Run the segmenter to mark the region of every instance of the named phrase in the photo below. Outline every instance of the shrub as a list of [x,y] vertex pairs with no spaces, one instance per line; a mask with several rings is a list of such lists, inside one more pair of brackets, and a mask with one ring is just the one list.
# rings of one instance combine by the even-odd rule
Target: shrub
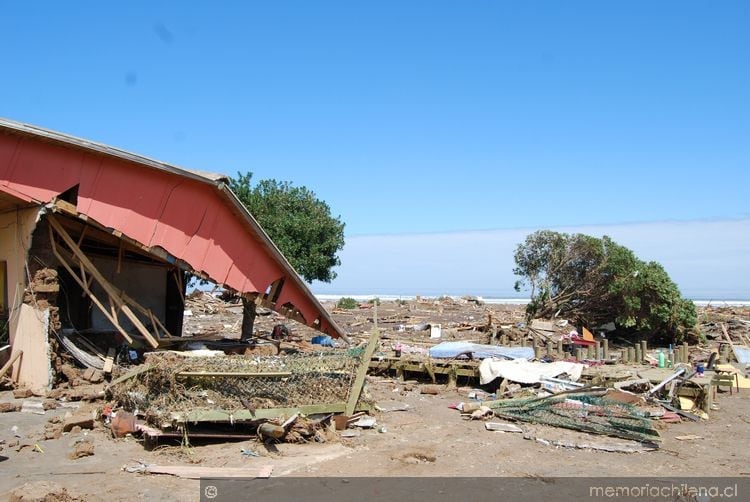
[[350,297],[343,297],[338,300],[337,305],[336,303],[337,308],[350,310],[357,308],[359,304],[356,300]]

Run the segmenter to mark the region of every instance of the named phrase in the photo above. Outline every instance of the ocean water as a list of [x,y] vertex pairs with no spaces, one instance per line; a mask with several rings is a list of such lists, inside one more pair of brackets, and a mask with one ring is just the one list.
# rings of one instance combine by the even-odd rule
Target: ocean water
[[[343,297],[350,297],[360,302],[364,302],[377,298],[383,301],[412,300],[416,299],[416,295],[376,294],[314,294],[319,301],[337,301]],[[698,306],[712,306],[716,307],[731,306],[747,307],[750,306],[750,300],[724,299],[715,299],[711,300],[699,299],[694,299],[693,302]],[[526,305],[530,300],[526,297],[502,298],[474,296],[487,304],[497,304]],[[440,295],[434,296],[426,295],[422,295],[421,298],[437,298],[442,296],[446,296],[456,300],[463,298],[465,295]]]

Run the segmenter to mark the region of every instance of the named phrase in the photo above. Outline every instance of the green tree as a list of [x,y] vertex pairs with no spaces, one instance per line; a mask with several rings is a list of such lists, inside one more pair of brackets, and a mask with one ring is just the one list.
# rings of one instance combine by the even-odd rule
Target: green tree
[[695,304],[681,296],[678,288],[660,264],[639,260],[632,251],[605,236],[600,239],[582,234],[568,234],[544,230],[529,235],[516,249],[514,273],[522,278],[514,285],[517,291],[529,286],[531,301],[527,308],[528,317],[550,317],[556,314],[573,318],[591,327],[612,321],[622,330],[642,336],[660,335],[673,339],[683,339],[696,323]]
[[304,186],[298,187],[289,182],[282,182],[272,179],[259,181],[255,186],[251,184],[252,173],[248,172],[231,179],[229,186],[270,237],[301,276],[308,282],[315,280],[330,282],[336,277],[334,267],[340,265],[340,260],[336,253],[344,247],[344,224],[339,217],[332,217],[329,206]]

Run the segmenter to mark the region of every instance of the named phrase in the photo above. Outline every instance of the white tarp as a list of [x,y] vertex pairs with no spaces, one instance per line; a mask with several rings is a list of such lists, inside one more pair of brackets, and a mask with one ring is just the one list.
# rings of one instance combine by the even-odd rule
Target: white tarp
[[577,363],[560,361],[548,363],[526,361],[522,359],[510,360],[488,359],[483,360],[479,366],[480,376],[480,384],[486,384],[499,377],[514,382],[528,384],[539,383],[543,377],[556,377],[562,374],[567,374],[572,382],[579,380],[585,365]]
[[750,347],[735,345],[734,344],[733,351],[739,363],[747,365],[750,365]]

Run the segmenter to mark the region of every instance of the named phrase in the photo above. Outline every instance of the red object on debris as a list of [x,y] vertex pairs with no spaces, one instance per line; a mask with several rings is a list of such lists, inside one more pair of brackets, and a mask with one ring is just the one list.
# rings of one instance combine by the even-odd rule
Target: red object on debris
[[668,411],[665,411],[663,415],[659,418],[660,421],[668,423],[677,423],[681,422],[681,417],[676,413]]
[[570,338],[570,342],[574,345],[585,346],[595,346],[597,342],[593,341],[586,340],[578,336],[573,336]]
[[136,431],[135,416],[127,411],[120,411],[112,418],[110,427],[114,436],[118,438],[123,437],[128,434],[131,434]]

